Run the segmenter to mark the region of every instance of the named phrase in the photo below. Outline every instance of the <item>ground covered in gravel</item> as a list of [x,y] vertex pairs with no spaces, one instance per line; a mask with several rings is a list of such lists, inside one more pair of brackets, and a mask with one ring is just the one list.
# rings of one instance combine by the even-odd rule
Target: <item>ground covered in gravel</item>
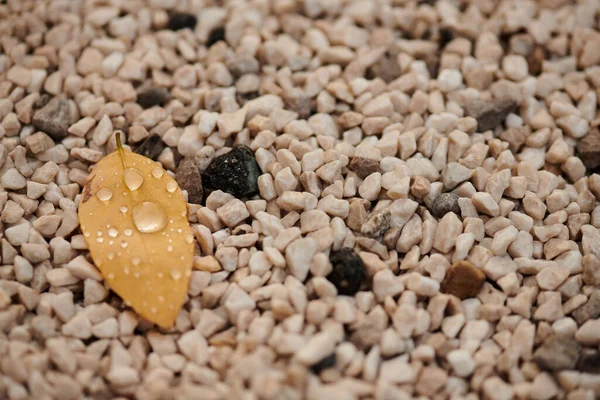
[[[379,399],[592,399],[600,396],[600,175],[594,173],[600,166],[600,3],[596,0],[97,0],[3,0],[0,6],[0,399]],[[185,191],[197,250],[186,303],[172,329],[161,329],[140,318],[110,291],[90,258],[76,213],[91,166],[116,148],[114,133],[120,130],[129,148],[161,163]]]

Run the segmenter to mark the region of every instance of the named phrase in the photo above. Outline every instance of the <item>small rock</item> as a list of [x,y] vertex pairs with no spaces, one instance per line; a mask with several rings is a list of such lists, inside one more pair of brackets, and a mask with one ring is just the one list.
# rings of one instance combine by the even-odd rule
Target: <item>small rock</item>
[[70,125],[70,107],[66,97],[60,96],[56,96],[49,101],[45,106],[34,112],[32,123],[35,128],[48,134],[55,140],[61,140],[67,135],[67,131]]
[[600,130],[597,126],[595,129],[591,131],[584,137],[580,141],[577,146],[578,155],[581,160],[585,166],[589,170],[594,170],[600,166]]
[[220,190],[238,197],[248,196],[258,192],[258,178],[262,173],[256,161],[254,154],[251,149],[244,145],[240,145],[235,147],[229,152],[213,159],[211,163],[203,174],[203,182],[205,186],[214,190]]
[[287,109],[298,113],[299,117],[304,119],[308,118],[311,114],[312,107],[311,104],[311,97],[305,92],[298,88],[293,88],[292,90],[286,91],[282,94],[282,98],[285,103]]
[[477,296],[485,280],[485,273],[470,263],[470,262],[462,260],[455,263],[451,266],[441,284],[441,292],[454,295],[462,300]]
[[534,359],[541,368],[552,371],[556,371],[566,369],[573,369],[580,357],[582,348],[580,344],[572,338],[568,337],[563,337],[553,336],[545,340],[545,342],[534,352]]
[[326,369],[334,367],[336,364],[336,353],[332,353],[327,356],[311,367],[312,371],[317,374]]
[[225,27],[221,26],[219,26],[212,29],[209,35],[206,43],[206,47],[211,47],[211,46],[219,41],[224,41],[225,39]]
[[368,215],[361,227],[361,233],[368,237],[378,237],[387,231],[390,225],[391,217],[391,213],[388,207],[375,211]]
[[154,134],[146,139],[144,142],[135,149],[135,153],[140,154],[151,159],[155,160],[161,153],[165,146],[161,138],[158,134]]
[[595,290],[592,294],[586,304],[578,308],[571,313],[576,322],[580,325],[589,320],[598,318],[600,315],[600,290]]
[[457,215],[461,215],[461,210],[458,202],[459,198],[458,194],[452,193],[442,193],[435,199],[432,205],[431,211],[432,215],[438,218],[442,218],[446,214],[449,212],[453,212]]
[[355,173],[362,179],[364,179],[368,176],[375,172],[379,172],[379,162],[376,160],[358,156],[355,157],[354,156],[346,168]]
[[338,291],[338,294],[347,295],[354,295],[359,289],[366,277],[366,269],[363,260],[351,248],[343,248],[339,250],[331,252],[329,258],[332,265],[332,271],[326,278],[334,284]]
[[467,115],[476,119],[478,124],[478,131],[482,132],[493,129],[504,121],[508,115],[510,113],[514,111],[517,105],[513,100],[498,100],[490,102],[475,99],[466,104],[465,109]]
[[202,178],[198,166],[194,157],[185,157],[180,163],[176,172],[175,178],[181,189],[187,191],[188,195],[188,203],[197,204],[201,204],[203,196]]
[[368,68],[367,72],[367,76],[371,78],[376,78],[375,77],[383,79],[386,83],[390,83],[397,78],[402,74],[402,70],[397,60],[397,55],[395,55],[390,52],[386,52],[383,56],[378,59],[373,65]]
[[600,374],[600,353],[597,351],[585,351],[582,355],[578,362],[576,367],[577,371],[581,372],[585,372],[595,374]]
[[187,13],[175,12],[170,15],[169,20],[167,24],[167,29],[176,31],[187,28],[194,29],[197,23],[197,19],[194,15]]
[[156,106],[163,106],[169,96],[168,91],[162,88],[150,88],[138,94],[137,103],[145,109],[147,109]]

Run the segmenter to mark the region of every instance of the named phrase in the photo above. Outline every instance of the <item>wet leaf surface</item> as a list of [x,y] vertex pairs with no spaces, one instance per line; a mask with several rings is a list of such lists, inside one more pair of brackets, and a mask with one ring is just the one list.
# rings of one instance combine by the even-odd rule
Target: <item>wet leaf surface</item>
[[94,261],[102,273],[110,288],[143,317],[162,327],[168,327],[173,324],[185,299],[188,287],[194,254],[193,235],[187,219],[187,207],[183,194],[174,179],[157,163],[143,156],[124,149],[111,153],[98,162],[91,173],[84,188],[79,209],[79,217],[82,231]]

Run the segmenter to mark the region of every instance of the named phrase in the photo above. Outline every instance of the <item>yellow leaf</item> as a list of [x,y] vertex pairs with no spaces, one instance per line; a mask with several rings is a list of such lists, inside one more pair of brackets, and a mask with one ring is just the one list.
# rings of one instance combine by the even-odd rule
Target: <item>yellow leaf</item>
[[194,254],[193,235],[187,219],[187,207],[183,194],[175,181],[161,166],[150,159],[122,148],[117,134],[119,149],[100,160],[91,173],[84,188],[79,209],[80,225],[92,257],[111,289],[144,318],[165,328],[173,324],[183,304],[188,288]]

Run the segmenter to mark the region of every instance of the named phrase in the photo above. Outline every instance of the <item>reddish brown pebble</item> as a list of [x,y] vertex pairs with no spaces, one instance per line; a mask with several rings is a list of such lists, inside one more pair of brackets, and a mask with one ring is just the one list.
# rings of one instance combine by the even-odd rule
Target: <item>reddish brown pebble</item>
[[371,174],[379,171],[379,162],[373,159],[362,157],[357,157],[352,157],[352,159],[348,165],[348,169],[353,172],[357,174],[362,180]]
[[441,291],[445,293],[454,295],[461,299],[475,297],[478,293],[485,280],[485,274],[479,269],[474,266],[469,262],[463,260],[453,264],[447,273],[441,285]]
[[478,124],[478,131],[482,132],[493,129],[505,120],[509,113],[513,112],[517,106],[516,102],[509,100],[504,100],[484,101],[477,99],[475,99],[466,104],[465,109],[467,115],[476,119]]
[[579,157],[585,166],[589,170],[597,169],[600,165],[600,130],[596,127],[578,143],[577,148],[578,153]]

